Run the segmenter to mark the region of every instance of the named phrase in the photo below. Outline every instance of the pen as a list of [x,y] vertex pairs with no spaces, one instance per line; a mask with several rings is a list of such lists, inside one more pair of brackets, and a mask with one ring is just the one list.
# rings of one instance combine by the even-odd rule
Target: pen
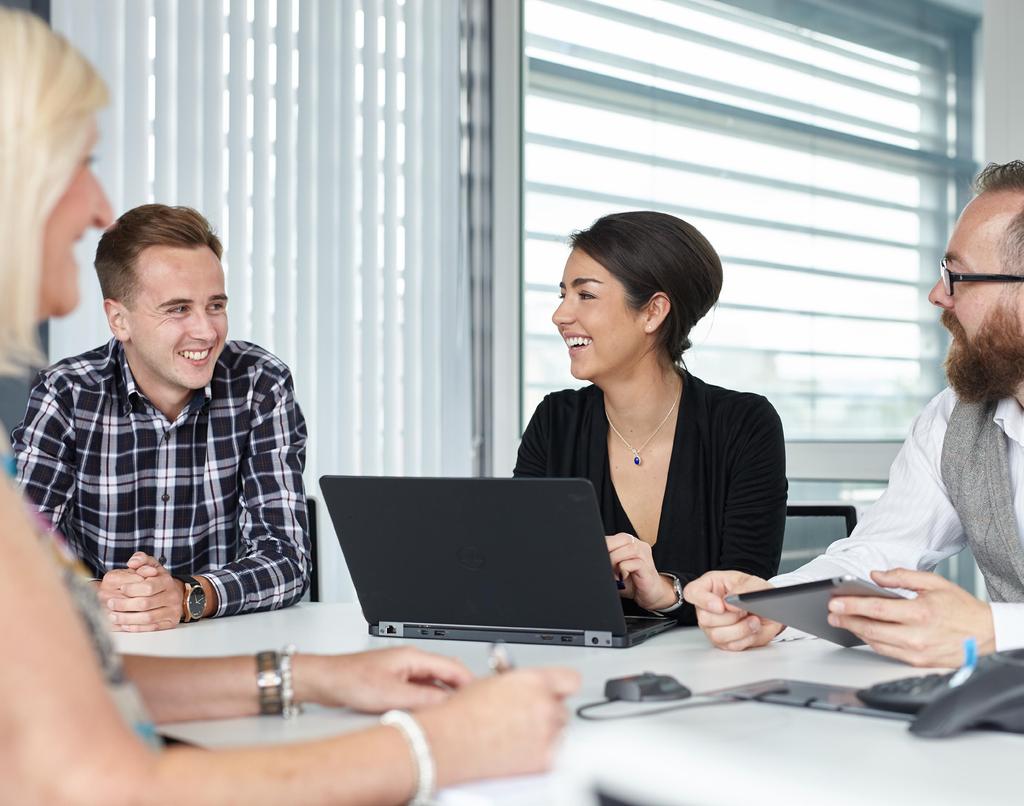
[[977,643],[975,638],[971,637],[964,640],[964,663],[950,679],[948,683],[948,688],[954,688],[965,682],[971,675],[974,671],[977,664]]
[[502,674],[515,668],[512,660],[504,643],[500,642],[496,642],[491,644],[489,652],[488,665],[493,674]]

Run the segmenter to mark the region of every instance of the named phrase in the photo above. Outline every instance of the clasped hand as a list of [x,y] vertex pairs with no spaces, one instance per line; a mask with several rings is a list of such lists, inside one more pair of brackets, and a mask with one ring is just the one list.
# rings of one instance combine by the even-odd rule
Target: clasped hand
[[111,627],[114,631],[142,632],[174,628],[181,619],[184,594],[184,584],[173,578],[157,559],[142,552],[136,552],[128,561],[126,568],[111,570],[98,583],[97,594],[102,605],[108,610]]

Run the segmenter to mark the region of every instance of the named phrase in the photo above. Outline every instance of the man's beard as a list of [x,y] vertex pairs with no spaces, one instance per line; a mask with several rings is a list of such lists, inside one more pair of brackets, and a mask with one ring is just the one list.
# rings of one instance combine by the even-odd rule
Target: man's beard
[[953,336],[945,363],[945,371],[950,385],[960,399],[968,403],[991,402],[1014,396],[1024,383],[1024,332],[1017,316],[1004,305],[999,305],[984,321],[973,340],[969,340],[962,326],[951,311],[945,309],[941,316],[941,323]]

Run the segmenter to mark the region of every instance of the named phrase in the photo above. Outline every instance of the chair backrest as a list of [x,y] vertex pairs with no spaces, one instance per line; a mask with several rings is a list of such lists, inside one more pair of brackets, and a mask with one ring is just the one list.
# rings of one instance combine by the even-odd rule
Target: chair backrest
[[307,514],[311,547],[310,556],[310,584],[308,589],[309,601],[314,602],[319,602],[318,546],[317,541],[317,502],[315,498],[307,495]]
[[785,573],[794,570],[820,554],[834,541],[850,535],[857,522],[856,508],[852,505],[840,504],[788,504],[783,549],[779,573]]

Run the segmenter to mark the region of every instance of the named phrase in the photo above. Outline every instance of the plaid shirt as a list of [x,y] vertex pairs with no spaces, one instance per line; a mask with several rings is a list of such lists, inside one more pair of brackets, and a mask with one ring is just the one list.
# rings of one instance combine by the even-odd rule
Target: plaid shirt
[[298,601],[308,584],[310,547],[303,479],[306,430],[287,366],[263,348],[239,340],[226,343],[208,387],[196,393],[173,423],[154,407],[136,385],[120,342],[112,340],[109,344],[58,363],[40,373],[31,392],[25,419],[12,433],[19,482],[26,494],[66,537],[69,544],[95,576],[125,565],[131,554],[140,550],[158,558],[173,575],[202,574],[210,580],[218,595],[217,616],[284,607]]

